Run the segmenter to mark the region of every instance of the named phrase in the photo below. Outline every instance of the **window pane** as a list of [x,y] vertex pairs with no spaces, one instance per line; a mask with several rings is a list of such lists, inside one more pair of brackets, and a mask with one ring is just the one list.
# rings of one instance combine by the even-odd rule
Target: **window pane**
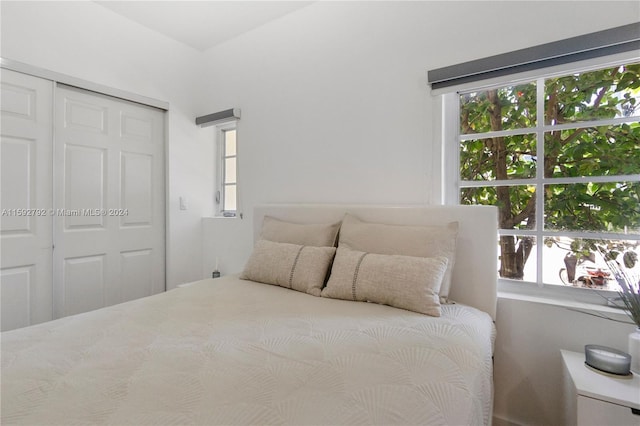
[[640,173],[640,122],[626,124],[574,129],[545,133],[545,177],[565,177],[619,175],[627,175]]
[[545,80],[545,124],[558,124],[590,120],[623,117],[640,116],[640,109],[637,105],[640,101],[640,63],[577,74]]
[[237,189],[236,185],[225,185],[224,190],[224,206],[223,211],[236,211],[237,207],[236,191]]
[[595,183],[591,182],[586,184],[557,184],[545,186],[545,229],[554,230],[581,231],[614,232],[640,232],[640,182],[629,182]]
[[543,250],[544,269],[544,283],[606,290],[619,291],[619,286],[615,279],[615,273],[610,269],[611,261],[615,261],[615,266],[623,270],[626,275],[636,282],[640,276],[640,265],[638,261],[640,253],[640,241],[620,240],[572,239],[567,237],[546,237]]
[[536,242],[536,238],[532,236],[518,236],[502,235],[499,239],[499,271],[500,277],[505,278],[536,282],[537,259],[535,247]]
[[517,186],[484,187],[464,188],[461,189],[461,195],[460,204],[467,205],[498,205],[500,221],[499,225],[501,229],[535,229],[535,186],[529,185],[519,185]]
[[230,183],[236,183],[236,157],[231,157],[233,158],[226,158],[225,161],[225,184]]
[[460,134],[466,134],[481,133],[493,131],[533,127],[536,123],[536,82],[527,84],[459,95],[460,107]]
[[478,140],[463,141],[460,145],[460,177],[464,180],[498,180],[521,178],[533,178],[536,174],[536,134],[529,134]]
[[225,136],[225,156],[235,156],[236,154],[236,131],[235,129],[233,130],[229,130],[224,132]]

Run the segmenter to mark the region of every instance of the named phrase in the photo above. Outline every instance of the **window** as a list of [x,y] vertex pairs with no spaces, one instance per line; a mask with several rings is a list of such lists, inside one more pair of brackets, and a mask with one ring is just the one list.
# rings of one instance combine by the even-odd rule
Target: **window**
[[457,148],[445,150],[458,160],[448,163],[457,166],[457,201],[461,204],[497,205],[499,210],[499,254],[498,265],[501,278],[543,284],[611,290],[618,290],[613,259],[637,282],[640,276],[640,107],[640,64],[633,63],[557,76],[548,76],[525,82],[457,93],[450,113],[456,117],[455,141],[449,139]]
[[218,215],[226,217],[236,217],[237,211],[237,131],[235,122],[219,126],[217,131],[219,167],[217,191],[215,197]]

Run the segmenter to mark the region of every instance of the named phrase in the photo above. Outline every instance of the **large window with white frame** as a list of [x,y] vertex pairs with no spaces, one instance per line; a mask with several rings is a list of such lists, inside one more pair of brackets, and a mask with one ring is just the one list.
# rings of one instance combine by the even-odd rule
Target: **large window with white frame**
[[215,198],[217,209],[217,215],[225,217],[236,217],[238,209],[238,205],[237,158],[237,130],[235,121],[230,123],[222,124],[217,127],[217,143],[218,173]]
[[640,96],[640,63],[623,63],[600,68],[544,76],[526,81],[458,92],[447,113],[454,117],[448,142],[456,148],[447,150],[455,160],[447,162],[457,169],[457,201],[461,204],[497,205],[499,211],[499,258],[497,262],[501,278],[521,282],[570,287],[585,287],[600,290],[618,290],[614,264],[618,265],[637,282],[640,276]]

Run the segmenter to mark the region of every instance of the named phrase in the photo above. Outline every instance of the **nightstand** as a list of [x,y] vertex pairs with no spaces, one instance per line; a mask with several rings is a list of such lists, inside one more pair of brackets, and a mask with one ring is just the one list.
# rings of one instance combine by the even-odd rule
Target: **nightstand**
[[598,372],[585,364],[585,357],[583,353],[561,350],[564,367],[563,372],[565,415],[565,425],[575,425],[614,426],[618,425],[631,426],[640,425],[640,376],[636,374],[627,377]]

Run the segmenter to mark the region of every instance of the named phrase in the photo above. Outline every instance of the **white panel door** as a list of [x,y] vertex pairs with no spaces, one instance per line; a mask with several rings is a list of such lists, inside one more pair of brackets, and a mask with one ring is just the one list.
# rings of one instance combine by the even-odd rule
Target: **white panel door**
[[2,213],[0,220],[0,297],[1,327],[3,331],[51,320],[52,316],[52,133],[53,82],[3,69],[2,68],[0,93],[1,105],[0,165],[0,209]]
[[56,318],[87,311],[165,291],[164,150],[164,113],[160,110],[134,103],[65,86],[59,84],[56,91],[55,160],[54,234],[56,243],[54,253],[54,314]]

